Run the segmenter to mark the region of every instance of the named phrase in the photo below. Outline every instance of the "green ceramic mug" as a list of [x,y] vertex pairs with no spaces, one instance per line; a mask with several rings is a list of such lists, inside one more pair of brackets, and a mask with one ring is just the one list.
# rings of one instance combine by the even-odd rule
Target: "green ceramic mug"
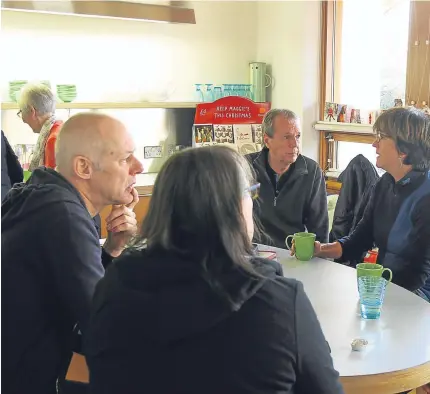
[[32,172],[28,170],[24,170],[23,173],[23,181],[26,182],[27,182],[27,181],[31,176]]
[[389,278],[388,281],[391,282],[392,280],[392,272],[389,268],[385,268],[381,265],[380,264],[368,263],[359,263],[361,264],[357,264],[356,268],[357,274],[357,284],[358,282],[358,278],[362,276],[370,276],[381,277],[386,270],[389,274]]
[[317,234],[305,232],[300,232],[288,236],[285,241],[288,250],[291,250],[288,242],[291,237],[293,241],[295,248],[295,255],[298,260],[303,261],[308,261],[313,258],[316,235]]

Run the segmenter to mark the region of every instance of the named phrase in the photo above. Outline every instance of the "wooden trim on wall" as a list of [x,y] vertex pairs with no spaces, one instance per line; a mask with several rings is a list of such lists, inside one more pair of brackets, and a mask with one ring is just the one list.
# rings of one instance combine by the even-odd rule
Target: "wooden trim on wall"
[[326,139],[326,133],[324,132],[320,132],[319,143],[320,144],[319,149],[319,164],[322,170],[325,171],[327,165],[328,147]]
[[[410,1],[410,20],[408,32],[409,36],[408,43],[407,66],[407,70],[412,67],[412,62],[414,55],[414,41],[417,39],[416,34],[414,31],[412,20],[414,19],[415,7],[414,1]],[[411,97],[411,91],[412,81],[415,76],[414,76],[407,72],[406,75],[406,88],[405,99],[406,103],[404,104],[410,103]]]
[[360,143],[372,144],[375,140],[375,135],[363,134],[344,133],[340,132],[330,132],[331,135],[335,141],[349,142]]
[[[319,120],[324,120],[325,103],[327,95],[326,89],[327,85],[327,66],[328,58],[327,60],[328,30],[328,1],[321,1],[321,16],[322,20],[321,35],[321,42],[320,75],[320,99]],[[320,152],[320,158],[321,156],[321,150]]]
[[343,21],[343,0],[334,0],[332,1],[322,1],[321,7],[322,13],[321,48],[321,53],[320,94],[321,98],[320,103],[320,120],[324,121],[324,110],[325,102],[338,102],[340,98],[341,62],[342,34],[338,33],[342,31]]
[[342,66],[342,34],[338,34],[337,32],[342,32],[343,24],[343,0],[337,0],[333,2],[334,11],[334,30],[334,54],[333,58],[334,60],[333,83],[333,101],[337,103],[342,101],[341,98],[341,88]]
[[430,33],[430,1],[410,1],[410,17],[409,30],[408,51],[407,64],[406,87],[406,105],[412,101],[416,101],[417,107],[422,108],[422,101],[430,102],[430,42],[428,42]]
[[[336,35],[336,31],[341,31],[342,25],[343,0],[335,0],[331,1],[321,1],[321,15],[322,19],[321,38],[320,85],[320,100],[319,117],[320,121],[324,121],[325,102],[330,101],[336,101],[340,94],[340,72],[335,73],[335,70],[340,70],[341,66],[341,59],[340,55],[342,42],[341,34]],[[321,167],[324,171],[327,160],[327,142],[325,139],[325,134],[321,133],[320,138],[319,161]]]
[[71,0],[67,2],[38,0],[36,1],[12,1],[2,0],[1,5],[2,9],[30,12],[64,14],[82,16],[126,19],[161,22],[176,23],[196,24],[195,14],[193,9],[162,5],[152,4],[146,4],[138,2],[128,1],[117,1],[113,0],[109,1],[104,0],[92,1],[85,1]]

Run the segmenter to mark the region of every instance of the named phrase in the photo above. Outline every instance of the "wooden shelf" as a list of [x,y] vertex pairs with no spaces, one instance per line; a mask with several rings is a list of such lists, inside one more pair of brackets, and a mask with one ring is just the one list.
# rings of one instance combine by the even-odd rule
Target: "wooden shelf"
[[326,131],[350,133],[361,134],[374,134],[372,125],[364,124],[347,123],[335,122],[324,122],[320,121],[314,124],[314,129],[320,131]]
[[65,8],[60,1],[45,1],[41,8],[32,1],[6,1],[2,0],[1,9],[23,12],[32,12],[48,14],[55,14],[79,16],[105,18],[158,22],[165,23],[179,23],[196,24],[195,13],[193,9],[186,8],[168,5],[148,4],[141,4],[135,0],[129,1],[116,1],[108,0],[86,1],[70,0]]
[[342,184],[336,180],[332,179],[327,179],[326,182],[326,188],[328,193],[331,194],[339,194]]
[[[74,102],[70,103],[57,103],[56,108],[59,109],[133,109],[156,108],[195,108],[198,103],[192,102],[98,102]],[[1,110],[18,110],[19,108],[17,103],[9,102],[1,102]]]

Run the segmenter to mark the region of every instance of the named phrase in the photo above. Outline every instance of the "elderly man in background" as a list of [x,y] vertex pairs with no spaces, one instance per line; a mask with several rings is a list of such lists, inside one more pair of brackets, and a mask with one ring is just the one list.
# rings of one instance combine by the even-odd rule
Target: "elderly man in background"
[[[57,144],[57,171],[43,167],[36,169],[26,184],[21,184],[10,191],[2,205],[1,237],[2,253],[2,392],[9,394],[56,394],[56,380],[66,367],[72,351],[73,329],[77,323],[84,336],[88,322],[90,307],[96,284],[104,274],[104,267],[115,257],[120,255],[129,239],[136,232],[136,221],[133,209],[139,198],[134,187],[137,174],[142,172],[143,166],[135,157],[133,140],[122,123],[108,116],[94,113],[83,113],[71,117],[63,126]],[[92,218],[108,205],[112,205],[112,210],[107,219],[108,237],[102,249]]]
[[265,147],[259,152],[246,155],[249,161],[255,170],[257,179],[260,184],[260,198],[254,205],[254,212],[261,222],[265,233],[276,247],[286,248],[285,238],[297,232],[309,231],[316,234],[316,240],[328,240],[329,225],[326,190],[323,173],[318,164],[313,160],[300,154],[300,145],[301,129],[300,120],[294,112],[286,109],[272,109],[265,115],[262,126],[263,130]]
[[32,171],[40,166],[44,166],[55,169],[56,165],[55,156],[55,146],[58,134],[62,124],[62,121],[55,119],[55,112],[56,102],[54,94],[48,86],[41,84],[27,84],[22,90],[19,96],[18,103],[20,110],[18,114],[22,119],[35,133],[39,134],[37,142],[30,165],[29,170]]
[[[39,134],[37,142],[33,154],[29,169],[32,173],[38,167],[43,166],[54,169],[56,168],[55,145],[63,122],[55,117],[56,100],[54,95],[49,87],[43,84],[27,84],[22,90],[19,96],[18,103],[20,110],[18,114],[22,119],[25,124],[29,125],[33,132]],[[99,235],[101,234],[101,220],[99,215],[95,215],[94,219]]]

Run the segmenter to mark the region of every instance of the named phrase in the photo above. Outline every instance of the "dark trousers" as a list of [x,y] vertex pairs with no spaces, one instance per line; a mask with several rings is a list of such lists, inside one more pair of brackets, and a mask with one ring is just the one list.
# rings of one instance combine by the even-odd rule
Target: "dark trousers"
[[58,384],[58,394],[88,394],[90,393],[89,386],[90,385],[78,382],[74,382],[65,380],[61,380]]

